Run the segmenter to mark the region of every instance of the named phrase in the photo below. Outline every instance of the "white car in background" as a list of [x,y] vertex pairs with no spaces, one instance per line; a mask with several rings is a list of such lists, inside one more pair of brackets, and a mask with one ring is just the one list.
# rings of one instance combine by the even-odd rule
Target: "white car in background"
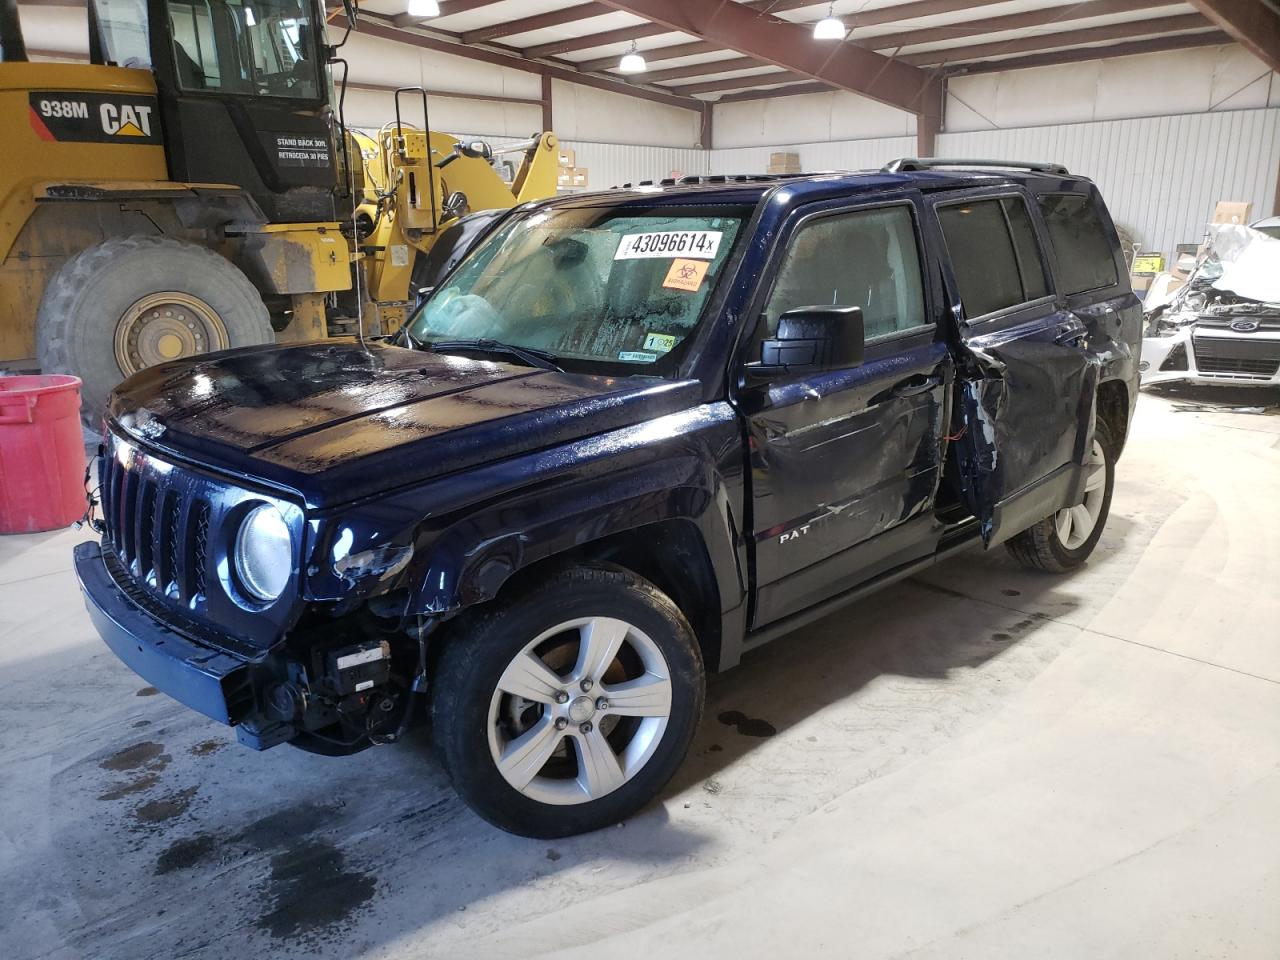
[[1162,274],[1153,284],[1144,304],[1147,323],[1140,368],[1142,384],[1181,382],[1203,385],[1280,386],[1280,217],[1272,217],[1250,225],[1210,224],[1206,250],[1192,268],[1185,284],[1170,292],[1175,282],[1171,274]]

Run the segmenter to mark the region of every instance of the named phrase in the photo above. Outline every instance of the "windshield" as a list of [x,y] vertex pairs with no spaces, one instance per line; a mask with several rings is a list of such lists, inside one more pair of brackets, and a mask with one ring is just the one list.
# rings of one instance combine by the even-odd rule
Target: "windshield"
[[309,0],[168,0],[178,85],[185,91],[204,91],[310,100],[319,99],[320,83]]
[[628,373],[641,372],[674,355],[694,330],[750,210],[739,208],[593,208],[539,210],[500,227],[474,250],[422,306],[408,330],[417,345],[463,339],[489,339],[551,353],[558,361],[580,362],[591,370],[601,363]]

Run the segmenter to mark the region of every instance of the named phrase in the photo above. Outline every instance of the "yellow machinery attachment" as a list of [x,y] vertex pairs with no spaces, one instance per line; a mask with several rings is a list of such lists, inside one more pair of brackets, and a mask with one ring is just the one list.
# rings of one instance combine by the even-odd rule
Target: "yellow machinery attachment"
[[474,211],[508,208],[528,201],[555,196],[559,140],[550,132],[505,148],[502,152],[523,154],[512,183],[506,183],[489,163],[487,148],[480,144],[469,145],[447,134],[391,125],[382,129],[376,149],[381,161],[381,201],[363,211],[374,229],[362,243],[368,306],[372,308],[371,329],[386,334],[399,328],[413,303],[411,280],[416,255],[429,251],[437,235],[458,218]]

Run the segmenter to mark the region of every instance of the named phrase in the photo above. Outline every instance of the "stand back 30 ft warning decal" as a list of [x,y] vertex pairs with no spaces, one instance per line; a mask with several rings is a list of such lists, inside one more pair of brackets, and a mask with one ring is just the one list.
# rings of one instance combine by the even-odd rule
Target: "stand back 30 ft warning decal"
[[47,141],[155,145],[161,143],[157,99],[153,97],[65,91],[34,91],[29,94],[29,118],[31,126],[39,137]]

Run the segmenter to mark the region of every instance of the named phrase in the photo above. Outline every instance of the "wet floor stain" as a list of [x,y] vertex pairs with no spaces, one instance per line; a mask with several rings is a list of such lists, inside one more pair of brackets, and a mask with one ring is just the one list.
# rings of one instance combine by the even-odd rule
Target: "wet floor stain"
[[[103,769],[120,772],[134,770],[159,760],[164,752],[164,745],[151,741],[144,741],[118,751],[100,762],[99,766]],[[167,765],[167,759],[163,763]]]
[[190,748],[190,754],[197,756],[209,756],[224,748],[226,744],[225,741],[210,739],[196,744]]
[[723,746],[717,743],[712,743],[708,748],[708,752],[720,752],[724,750]]
[[1001,591],[1004,596],[1009,597],[1016,597],[1021,595],[1021,591],[1012,588],[1008,588]]
[[136,819],[142,823],[149,825],[161,824],[176,819],[188,810],[198,790],[196,785],[183,790],[174,792],[162,797],[141,804],[132,811]]
[[159,774],[152,772],[143,774],[122,784],[115,786],[99,795],[98,799],[102,801],[114,801],[146,791],[157,785],[159,781]]
[[156,695],[159,693],[158,689],[151,686],[147,686],[136,691],[135,696],[142,697],[148,697]]
[[1007,642],[1013,639],[1012,634],[1005,632],[996,632],[992,634],[990,640],[997,642]]
[[343,804],[326,805],[311,803],[300,803],[260,818],[232,838],[236,841],[258,849],[264,849],[278,846],[281,842],[313,833],[334,821]]
[[739,711],[727,711],[719,714],[718,718],[721,723],[735,728],[740,735],[758,738],[764,738],[774,736],[778,731],[769,721],[749,717]]
[[157,858],[154,873],[160,875],[180,870],[189,869],[214,857],[218,850],[216,838],[208,834],[199,834],[192,837],[180,839],[170,844]]
[[144,728],[151,725],[151,720],[141,719],[134,722],[131,726],[135,729],[139,729]]
[[272,900],[272,908],[258,920],[257,926],[276,939],[289,939],[329,932],[345,921],[374,897],[378,881],[373,876],[346,867],[344,854],[332,843],[318,839],[300,839],[271,858],[268,892]]
[[562,858],[562,854],[558,851],[552,848],[547,849],[545,856],[547,860],[554,862],[559,860]]

